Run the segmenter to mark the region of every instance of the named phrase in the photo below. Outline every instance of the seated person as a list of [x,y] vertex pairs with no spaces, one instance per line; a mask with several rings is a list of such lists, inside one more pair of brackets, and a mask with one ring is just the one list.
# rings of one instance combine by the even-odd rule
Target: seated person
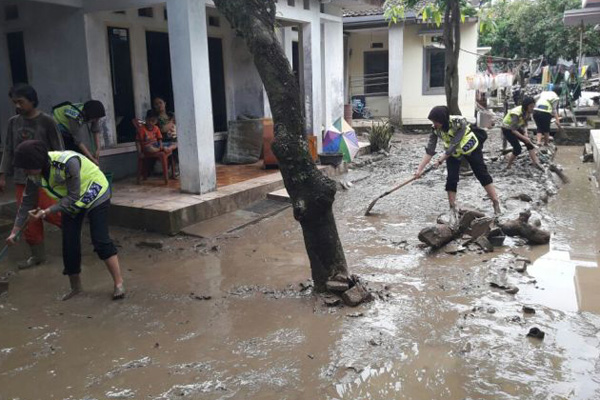
[[160,152],[164,152],[170,155],[177,147],[177,143],[163,143],[162,139],[163,139],[160,129],[157,125],[158,121],[158,114],[152,110],[149,110],[146,115],[146,119],[145,124],[138,126],[138,138],[143,152],[149,154]]
[[174,113],[167,111],[166,107],[167,105],[166,101],[160,96],[155,96],[152,102],[153,110],[157,113],[158,117],[158,125],[164,138],[168,140],[176,140],[176,124],[175,117]]

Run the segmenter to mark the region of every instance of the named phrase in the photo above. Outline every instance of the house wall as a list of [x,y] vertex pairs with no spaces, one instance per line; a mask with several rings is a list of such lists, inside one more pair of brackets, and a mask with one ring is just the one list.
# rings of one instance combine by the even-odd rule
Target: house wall
[[[378,51],[388,51],[388,34],[387,29],[381,29],[372,31],[352,32],[349,37],[348,42],[350,56],[348,61],[350,80],[362,79],[364,72],[364,68],[365,52]],[[366,98],[366,105],[374,117],[387,117],[389,114],[389,103],[388,96],[381,96],[373,97],[371,96]],[[351,83],[351,89],[350,96],[357,94],[364,94],[364,85],[360,84],[356,85]],[[375,49],[371,48],[373,43],[382,43],[384,48]]]
[[[424,56],[423,39],[418,34],[420,27],[416,25],[406,25],[404,36],[404,63],[403,92],[403,122],[407,124],[427,122],[427,117],[431,108],[440,105],[446,105],[445,95],[422,95],[423,87]],[[461,52],[459,60],[459,106],[463,115],[469,117],[474,116],[475,108],[475,92],[466,90],[466,77],[476,73],[476,56]],[[476,52],[478,35],[476,23],[461,24],[461,48]]]
[[[406,24],[404,28],[403,74],[402,81],[403,120],[404,124],[419,123],[426,123],[428,114],[431,108],[437,105],[446,104],[445,95],[423,95],[424,63],[424,55],[423,38],[417,34],[424,25]],[[370,51],[389,50],[389,37],[387,29],[375,29],[368,31],[357,31],[351,32],[348,43],[350,53],[349,62],[349,70],[350,78],[362,77],[364,73],[364,53]],[[475,92],[466,90],[466,77],[476,73],[476,57],[462,51],[459,61],[459,78],[460,82],[459,97],[459,105],[463,114],[470,117],[474,115],[475,109]],[[461,32],[461,48],[476,52],[478,35],[476,23],[467,23],[462,25]],[[389,116],[389,98],[385,97],[367,97],[366,102],[368,107],[374,116]],[[383,48],[379,49],[371,48],[372,43],[383,43]],[[353,91],[364,93],[364,88],[360,86]],[[390,71],[391,75],[395,71]]]
[[[74,102],[89,99],[90,92],[87,57],[85,51],[85,34],[83,14],[80,10],[72,8],[43,3],[21,2],[19,6],[19,20],[4,22],[0,26],[1,37],[0,60],[0,128],[4,137],[8,117],[14,114],[14,109],[6,94],[12,85],[5,33],[23,31],[24,41],[29,82],[37,91],[40,103],[38,108],[50,114],[52,106],[67,100]],[[62,29],[56,29],[58,25]]]

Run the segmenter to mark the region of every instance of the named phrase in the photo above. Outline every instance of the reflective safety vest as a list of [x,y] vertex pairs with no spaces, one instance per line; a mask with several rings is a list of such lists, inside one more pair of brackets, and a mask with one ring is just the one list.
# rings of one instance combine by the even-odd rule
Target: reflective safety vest
[[69,130],[69,120],[76,120],[80,125],[84,123],[82,113],[83,108],[83,104],[79,103],[74,104],[67,102],[54,107],[53,110],[53,116],[58,128],[61,133],[66,134],[72,134]]
[[555,92],[552,91],[548,92],[542,92],[539,99],[536,103],[534,110],[545,112],[551,114],[553,113],[554,106],[559,100],[558,96]]
[[72,214],[76,214],[90,207],[109,190],[109,184],[103,172],[92,162],[84,156],[78,153],[71,151],[55,152],[49,152],[50,162],[50,171],[48,180],[42,177],[41,184],[42,188],[53,198],[59,200],[67,196],[68,192],[66,181],[66,164],[71,158],[78,157],[81,163],[80,172],[80,189],[79,198],[70,208],[68,212]]
[[466,131],[455,151],[452,155],[457,158],[461,157],[463,155],[467,155],[473,152],[479,146],[479,141],[475,133],[471,130],[470,125],[466,122],[462,116],[450,116],[450,128],[447,133],[440,129],[435,131],[437,136],[442,140],[446,149],[450,147],[452,140],[456,134],[463,126]]
[[518,117],[518,121],[519,127],[526,127],[527,125],[527,121],[526,123],[524,112],[523,114],[522,106],[518,106],[510,110],[509,111],[506,115],[503,120],[503,124],[506,128],[510,128],[511,126],[512,120],[512,116],[516,116]]

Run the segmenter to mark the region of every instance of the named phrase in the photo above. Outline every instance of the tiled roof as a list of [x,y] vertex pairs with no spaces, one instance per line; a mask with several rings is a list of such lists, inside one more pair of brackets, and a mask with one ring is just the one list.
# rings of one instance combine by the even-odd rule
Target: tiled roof
[[373,8],[360,10],[352,10],[344,9],[343,12],[343,17],[359,17],[366,16],[383,15],[383,8],[379,7],[378,7]]

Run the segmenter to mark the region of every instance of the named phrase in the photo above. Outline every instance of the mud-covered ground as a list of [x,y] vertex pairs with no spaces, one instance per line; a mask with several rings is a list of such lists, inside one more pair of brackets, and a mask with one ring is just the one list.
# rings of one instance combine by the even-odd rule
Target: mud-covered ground
[[[589,181],[590,165],[579,163],[580,148],[560,147],[556,158],[572,181],[562,188],[531,168],[524,154],[512,173],[505,173],[498,155],[498,133],[492,130],[486,153],[508,219],[527,207],[553,235],[550,246],[530,247],[514,238],[493,253],[466,252],[453,255],[421,249],[416,234],[447,210],[443,168],[377,202],[374,216],[363,217],[368,202],[393,184],[410,177],[423,153],[426,136],[397,136],[390,158],[351,170],[344,180],[356,181],[351,188],[340,192],[334,208],[351,271],[359,274],[375,288],[387,287],[388,297],[354,308],[329,308],[299,284],[311,277],[301,235],[290,210],[215,242],[185,237],[162,238],[138,232],[115,229],[130,297],[123,302],[110,302],[110,278],[88,246],[84,259],[85,294],[66,303],[58,300],[67,283],[61,272],[59,241],[55,232],[48,228],[51,258],[45,266],[11,275],[9,294],[0,297],[0,399],[323,399],[600,399],[600,302],[594,282],[600,280],[596,263],[600,246],[598,230],[600,203],[595,186]],[[459,185],[459,205],[491,213],[491,205],[474,177],[464,177]],[[514,296],[489,286],[490,273],[498,273],[519,255],[535,261],[524,275],[506,268],[506,279],[521,290]],[[162,250],[135,247],[141,240],[163,240]],[[527,338],[526,334],[534,325],[547,333],[543,341]],[[25,250],[19,247],[0,268],[4,272]],[[532,196],[533,203],[509,198],[522,193]],[[535,314],[523,314],[522,305],[534,307]],[[550,193],[548,205],[540,199]]]

